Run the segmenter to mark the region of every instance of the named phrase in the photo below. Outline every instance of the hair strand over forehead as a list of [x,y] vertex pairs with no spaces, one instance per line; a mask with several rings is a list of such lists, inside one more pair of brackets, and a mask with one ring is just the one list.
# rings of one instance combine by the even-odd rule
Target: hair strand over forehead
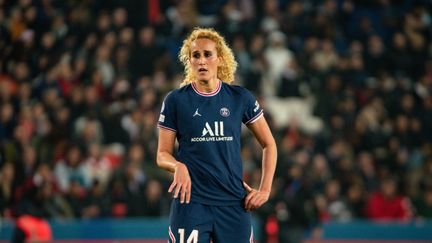
[[216,43],[216,48],[217,54],[221,59],[222,63],[218,68],[217,74],[217,78],[229,84],[234,81],[234,75],[237,67],[237,63],[235,59],[232,51],[222,36],[212,28],[204,28],[196,27],[184,41],[179,54],[179,58],[180,62],[184,65],[185,71],[185,77],[183,81],[179,86],[183,86],[193,82],[196,78],[191,69],[190,62],[191,50],[191,46],[192,42],[198,39],[208,39]]

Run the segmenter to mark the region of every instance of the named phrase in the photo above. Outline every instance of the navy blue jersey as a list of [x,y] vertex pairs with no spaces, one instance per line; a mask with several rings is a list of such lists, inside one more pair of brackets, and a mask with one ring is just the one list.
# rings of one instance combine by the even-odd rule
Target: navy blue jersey
[[158,127],[176,132],[176,136],[179,144],[177,159],[187,165],[192,183],[191,201],[209,205],[223,206],[240,204],[246,193],[242,183],[243,168],[240,153],[240,140],[242,123],[247,124],[253,123],[261,117],[263,112],[253,95],[243,87],[232,85],[219,81],[217,89],[212,93],[203,93],[198,91],[194,84],[190,84],[169,93],[163,102],[159,119]]

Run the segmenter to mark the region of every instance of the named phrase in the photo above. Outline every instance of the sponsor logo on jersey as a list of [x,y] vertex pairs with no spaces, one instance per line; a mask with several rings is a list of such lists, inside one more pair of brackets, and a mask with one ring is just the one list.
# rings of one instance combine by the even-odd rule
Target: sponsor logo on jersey
[[224,117],[228,117],[230,114],[230,112],[228,108],[224,107],[220,109],[220,115]]
[[214,132],[213,130],[211,126],[210,126],[208,122],[205,123],[205,126],[202,131],[202,137],[206,136],[207,134],[212,137],[217,136],[224,136],[224,125],[222,121],[216,122],[218,121],[214,122]]
[[191,138],[191,142],[210,142],[229,141],[233,141],[233,137],[231,136],[225,136],[224,126],[224,122],[222,121],[216,121],[212,124],[213,123],[206,122],[202,130],[202,134],[201,137],[195,137]]

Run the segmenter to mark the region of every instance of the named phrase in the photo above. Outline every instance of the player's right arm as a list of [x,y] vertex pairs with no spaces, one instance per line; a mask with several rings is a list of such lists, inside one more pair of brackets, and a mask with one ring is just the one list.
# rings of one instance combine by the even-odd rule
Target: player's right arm
[[187,168],[185,164],[175,159],[173,155],[173,151],[175,143],[176,136],[176,132],[167,129],[161,128],[159,130],[159,135],[157,155],[157,165],[162,168],[175,174],[174,175],[173,181],[168,190],[170,193],[173,192],[173,197],[177,198],[180,193],[180,202],[183,203],[186,201],[186,203],[190,203],[191,191],[191,181],[189,173]]

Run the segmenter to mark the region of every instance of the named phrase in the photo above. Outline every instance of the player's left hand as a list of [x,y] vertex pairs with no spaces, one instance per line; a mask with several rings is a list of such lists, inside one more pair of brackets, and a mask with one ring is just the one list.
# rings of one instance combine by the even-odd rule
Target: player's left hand
[[270,191],[265,191],[257,190],[252,188],[244,182],[243,183],[243,184],[248,194],[245,199],[245,207],[246,211],[251,211],[260,207],[266,202],[268,201],[270,195]]

